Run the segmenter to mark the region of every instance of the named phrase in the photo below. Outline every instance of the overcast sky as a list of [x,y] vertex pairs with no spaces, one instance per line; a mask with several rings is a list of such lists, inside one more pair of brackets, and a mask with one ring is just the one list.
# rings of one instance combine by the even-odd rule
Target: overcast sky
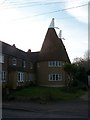
[[64,40],[63,41],[71,61],[73,61],[74,58],[79,57],[83,57],[83,56],[86,50],[87,52],[88,46],[88,0],[0,0],[0,40],[5,42],[11,45],[15,44],[17,48],[27,51],[29,49],[31,49],[31,51],[38,51],[40,50],[46,34],[48,28],[53,17],[54,19],[55,17],[55,26],[60,28],[61,29],[56,29],[57,35],[59,32],[59,30],[62,30],[62,37],[66,39]]

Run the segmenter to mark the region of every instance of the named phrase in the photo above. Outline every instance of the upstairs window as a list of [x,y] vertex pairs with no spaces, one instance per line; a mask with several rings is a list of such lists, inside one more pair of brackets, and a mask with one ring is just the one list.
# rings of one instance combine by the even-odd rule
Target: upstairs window
[[0,63],[4,63],[4,55],[0,55]]
[[30,69],[33,69],[33,65],[30,61]]
[[16,66],[17,63],[16,58],[12,58],[12,65]]
[[48,61],[48,67],[61,67],[61,61]]
[[57,61],[57,67],[61,67],[61,61]]
[[2,55],[2,63],[4,63],[4,55]]

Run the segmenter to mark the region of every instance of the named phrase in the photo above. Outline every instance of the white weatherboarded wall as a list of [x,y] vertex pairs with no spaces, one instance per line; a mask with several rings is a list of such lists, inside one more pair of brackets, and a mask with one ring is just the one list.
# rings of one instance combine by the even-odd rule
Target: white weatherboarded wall
[[90,86],[90,75],[88,75],[88,86]]

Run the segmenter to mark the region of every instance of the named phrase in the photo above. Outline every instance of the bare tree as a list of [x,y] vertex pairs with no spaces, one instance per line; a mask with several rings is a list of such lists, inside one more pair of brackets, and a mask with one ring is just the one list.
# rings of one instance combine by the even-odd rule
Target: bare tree
[[81,57],[74,58],[73,63],[77,64],[78,65],[82,66],[88,71],[89,68],[90,70],[90,51],[89,50],[85,52],[83,58]]

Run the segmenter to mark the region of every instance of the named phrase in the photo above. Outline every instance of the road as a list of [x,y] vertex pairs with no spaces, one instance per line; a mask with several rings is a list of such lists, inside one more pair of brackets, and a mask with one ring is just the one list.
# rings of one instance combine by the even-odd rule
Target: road
[[9,109],[9,107],[5,107],[5,104],[2,111],[2,114],[3,118],[88,118],[88,102],[84,101],[76,101],[72,102],[61,102],[53,103],[52,105],[52,103],[44,105],[34,104],[36,105],[27,103],[15,103],[18,107],[19,105],[20,104],[24,104],[25,108],[27,104],[28,104],[28,105],[27,109],[23,110],[25,109],[18,109],[14,108],[16,109],[10,107]]
[[81,114],[77,112],[69,112],[55,111],[50,112],[52,111],[49,112],[47,111],[42,112],[44,111],[29,112],[28,111],[14,110],[10,110],[4,109],[3,112],[3,118],[87,118],[87,113],[82,114],[81,112]]

